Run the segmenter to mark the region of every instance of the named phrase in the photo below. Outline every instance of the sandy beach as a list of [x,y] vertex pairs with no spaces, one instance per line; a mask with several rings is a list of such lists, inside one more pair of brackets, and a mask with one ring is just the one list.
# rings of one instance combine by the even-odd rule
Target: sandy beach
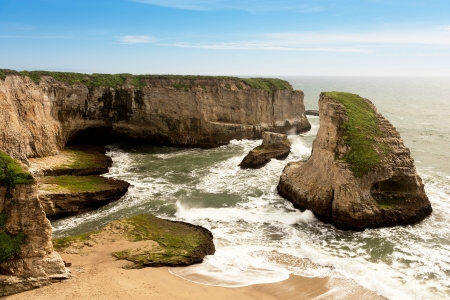
[[6,297],[0,299],[16,300],[31,299],[37,300],[72,299],[197,299],[232,299],[236,300],[253,299],[271,300],[276,299],[384,299],[373,292],[365,289],[353,282],[334,278],[312,278],[293,276],[284,281],[270,284],[265,284],[236,288],[227,288],[194,283],[171,274],[167,267],[156,268],[130,269],[122,268],[130,264],[130,262],[117,260],[110,255],[111,249],[116,250],[129,247],[131,242],[125,240],[117,239],[111,243],[111,236],[105,236],[102,240],[94,244],[89,244],[77,250],[70,248],[61,255],[64,260],[71,263],[72,279],[60,282],[38,289]]

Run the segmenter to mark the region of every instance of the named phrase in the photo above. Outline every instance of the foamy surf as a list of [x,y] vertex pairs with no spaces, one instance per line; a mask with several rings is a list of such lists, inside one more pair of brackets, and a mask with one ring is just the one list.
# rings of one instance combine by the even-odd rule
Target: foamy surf
[[[206,258],[204,263],[192,267],[171,269],[172,273],[188,280],[204,284],[234,287],[263,283],[279,282],[293,275],[309,277],[327,277],[353,281],[390,299],[446,299],[450,294],[449,273],[450,267],[450,235],[449,222],[450,200],[448,175],[433,173],[427,169],[419,169],[426,185],[426,190],[434,209],[432,216],[415,226],[410,226],[369,230],[362,232],[344,232],[316,220],[310,211],[300,212],[276,193],[276,186],[284,166],[289,162],[309,158],[311,145],[318,128],[318,119],[311,119],[314,135],[306,134],[288,137],[292,143],[291,152],[285,161],[271,160],[264,168],[256,170],[242,170],[237,166],[249,150],[260,144],[261,140],[243,141],[233,141],[228,145],[209,150],[142,147],[123,150],[113,146],[110,154],[115,162],[108,176],[126,180],[133,185],[127,194],[119,201],[103,207],[97,211],[53,223],[55,236],[80,233],[96,229],[113,220],[141,213],[148,213],[175,220],[180,220],[207,227],[213,234],[217,251],[215,255]],[[344,291],[333,287],[330,295],[345,295]]]

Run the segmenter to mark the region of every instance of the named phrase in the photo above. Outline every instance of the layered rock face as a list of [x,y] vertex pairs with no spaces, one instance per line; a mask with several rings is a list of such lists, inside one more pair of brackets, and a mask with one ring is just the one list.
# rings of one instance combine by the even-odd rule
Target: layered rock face
[[[97,209],[112,202],[119,200],[128,190],[130,184],[125,181],[97,176],[64,176],[75,183],[81,180],[80,185],[93,182],[99,186],[94,189],[86,191],[72,191],[69,189],[64,189],[59,185],[52,185],[50,180],[56,177],[49,177],[37,178],[40,183],[39,199],[47,217],[53,221],[65,217],[76,215]],[[52,186],[56,186],[56,189],[52,189]],[[44,186],[50,186],[47,188]]]
[[271,92],[261,88],[254,88],[242,80],[206,78],[200,79],[144,78],[139,81],[142,86],[135,88],[131,79],[126,81],[120,86],[111,87],[99,86],[88,86],[80,83],[70,84],[58,81],[49,76],[40,76],[39,85],[27,77],[16,75],[8,75],[4,80],[0,80],[0,127],[7,129],[0,133],[0,147],[13,157],[24,161],[28,158],[54,155],[70,140],[81,132],[87,132],[93,142],[98,141],[109,134],[128,139],[135,139],[156,144],[193,147],[213,147],[226,144],[232,139],[261,138],[261,133],[266,130],[284,133],[292,129],[296,132],[306,131],[311,127],[304,114],[303,91],[294,91],[290,88],[275,89]]
[[[68,279],[70,275],[65,267],[64,263],[58,253],[54,252],[51,240],[52,234],[52,229],[50,223],[46,217],[38,198],[38,193],[37,184],[33,183],[31,184],[19,184],[12,188],[0,187],[0,215],[2,215],[4,224],[0,224],[0,230],[7,239],[2,239],[3,243],[0,248],[2,256],[7,251],[11,249],[17,241],[17,238],[24,237],[24,239],[15,255],[12,258],[0,261],[0,296],[12,294],[28,290],[50,284],[53,280]],[[7,238],[8,234],[11,238]]]
[[411,224],[418,223],[432,212],[431,205],[425,193],[422,181],[416,171],[413,161],[398,132],[382,115],[377,112],[375,106],[368,100],[352,94],[331,92],[321,94],[319,102],[320,116],[320,128],[313,144],[312,154],[308,161],[289,163],[282,173],[278,187],[279,194],[289,200],[299,209],[311,209],[318,218],[341,229],[362,230],[369,228]]
[[268,132],[263,132],[262,136],[263,140],[262,145],[255,148],[251,150],[239,165],[242,169],[251,168],[255,169],[263,167],[265,165],[273,158],[281,160],[286,158],[289,155],[291,143],[287,140],[287,135],[283,134]]

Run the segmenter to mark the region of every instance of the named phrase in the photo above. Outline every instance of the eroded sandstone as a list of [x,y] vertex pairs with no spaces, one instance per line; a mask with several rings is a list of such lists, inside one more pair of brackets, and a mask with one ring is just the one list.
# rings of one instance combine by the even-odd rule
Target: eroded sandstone
[[341,229],[363,230],[369,228],[411,224],[418,223],[432,212],[431,205],[425,193],[422,181],[416,170],[408,148],[405,147],[399,134],[389,121],[377,112],[375,107],[370,101],[352,94],[334,93],[322,93],[319,100],[320,120],[320,128],[313,145],[311,158],[304,162],[294,162],[287,165],[282,173],[278,187],[279,194],[289,200],[298,208],[312,210],[316,217]]
[[197,77],[193,78],[151,77],[138,79],[139,87],[132,77],[119,85],[88,85],[80,82],[71,84],[57,80],[49,76],[41,76],[38,85],[28,77],[13,74],[0,81],[0,127],[6,129],[0,133],[0,148],[15,158],[24,161],[31,157],[40,157],[54,155],[65,146],[69,140],[79,137],[89,138],[89,142],[110,141],[107,137],[112,136],[123,141],[136,141],[156,144],[189,147],[214,147],[226,144],[233,139],[243,139],[260,138],[263,131],[272,131],[284,133],[288,131],[297,132],[309,130],[310,125],[304,113],[303,92],[293,90],[287,82],[283,82],[284,86],[280,89],[267,90],[262,88],[255,88],[238,78]]
[[[0,229],[1,241],[0,254],[1,258],[0,263],[0,296],[12,294],[50,284],[53,280],[68,279],[70,275],[58,253],[54,252],[51,240],[52,234],[52,228],[39,201],[37,185],[30,177],[26,179],[25,173],[12,172],[2,164],[0,173],[2,173],[2,182],[0,188]],[[5,175],[10,178],[4,181]]]

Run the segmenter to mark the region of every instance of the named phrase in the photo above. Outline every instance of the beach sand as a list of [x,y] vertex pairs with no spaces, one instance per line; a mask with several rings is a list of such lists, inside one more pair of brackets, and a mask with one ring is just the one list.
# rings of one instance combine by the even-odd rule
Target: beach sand
[[310,278],[291,275],[289,279],[276,283],[255,285],[237,288],[229,288],[205,285],[191,282],[171,274],[168,267],[136,269],[123,269],[131,263],[124,261],[119,261],[110,255],[112,249],[117,251],[129,247],[131,242],[123,240],[105,242],[112,237],[105,237],[104,242],[99,241],[77,250],[71,249],[61,254],[62,258],[67,262],[73,263],[70,268],[73,278],[71,279],[55,283],[49,286],[18,294],[1,298],[0,299],[17,300],[29,299],[38,300],[91,299],[183,299],[215,299],[219,300],[224,299],[242,300],[247,299],[367,299],[385,299],[364,288],[351,281],[333,278]]

